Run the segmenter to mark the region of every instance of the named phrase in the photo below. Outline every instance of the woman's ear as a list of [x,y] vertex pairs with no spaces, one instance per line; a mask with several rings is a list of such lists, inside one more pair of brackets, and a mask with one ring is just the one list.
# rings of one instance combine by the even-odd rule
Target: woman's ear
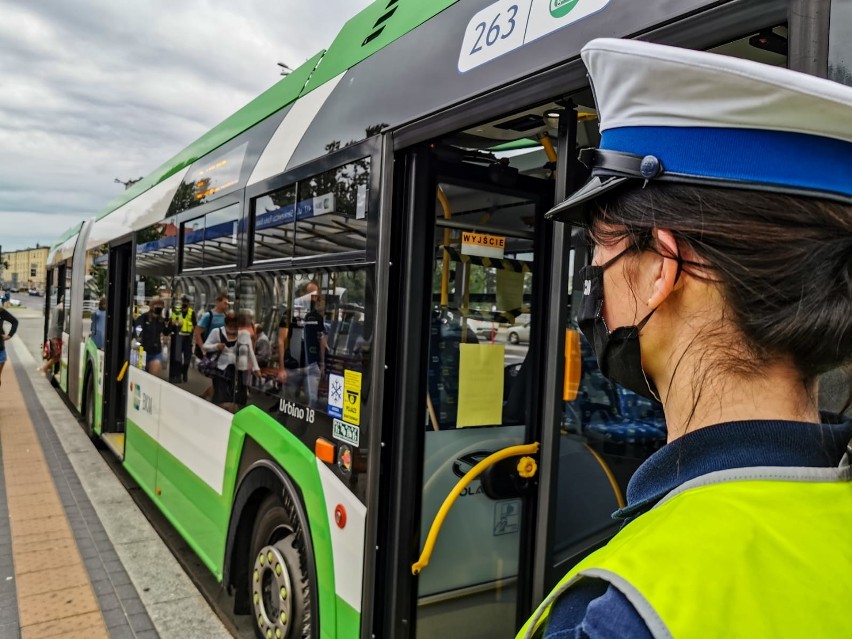
[[673,291],[677,282],[679,267],[679,250],[677,242],[672,232],[666,229],[654,229],[654,234],[660,254],[660,263],[653,284],[651,295],[646,304],[653,309],[657,308]]

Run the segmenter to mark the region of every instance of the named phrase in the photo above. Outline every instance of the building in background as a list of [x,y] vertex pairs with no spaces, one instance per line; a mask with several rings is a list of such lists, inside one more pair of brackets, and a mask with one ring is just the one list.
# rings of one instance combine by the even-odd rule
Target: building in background
[[46,262],[49,251],[47,246],[42,247],[37,244],[35,248],[24,249],[10,252],[4,252],[0,261],[0,268],[4,267],[0,279],[5,287],[15,290],[35,290],[43,293],[46,287]]

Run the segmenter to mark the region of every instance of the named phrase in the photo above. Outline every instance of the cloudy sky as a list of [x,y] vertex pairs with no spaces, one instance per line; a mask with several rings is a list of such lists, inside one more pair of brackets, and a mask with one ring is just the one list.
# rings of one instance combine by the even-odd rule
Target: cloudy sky
[[133,0],[124,3],[111,0],[0,0],[0,229],[0,242],[3,252],[52,243],[67,227],[90,216],[125,188],[114,179],[127,180],[145,175],[280,79],[278,60],[294,68],[329,45],[343,24],[371,2],[367,0],[242,0],[238,3],[221,0]]

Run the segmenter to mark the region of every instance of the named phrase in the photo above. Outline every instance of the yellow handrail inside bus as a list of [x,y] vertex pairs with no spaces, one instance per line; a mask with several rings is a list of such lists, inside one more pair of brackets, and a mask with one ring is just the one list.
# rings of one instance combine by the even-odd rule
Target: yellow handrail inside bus
[[[416,576],[427,566],[435,545],[439,533],[450,510],[463,490],[487,468],[504,459],[515,456],[533,455],[539,451],[540,444],[536,442],[532,444],[512,446],[499,450],[485,458],[478,463],[460,479],[445,499],[434,518],[425,542],[424,547],[419,559],[412,566],[412,574]],[[519,470],[523,476],[528,477],[535,472],[535,464],[523,458],[519,463]]]
[[550,162],[557,162],[557,154],[553,145],[552,141],[547,133],[542,133],[537,136],[539,141],[542,145],[547,156]]
[[123,379],[127,371],[129,365],[129,361],[125,361],[125,362],[118,376],[117,377],[117,381],[119,382],[123,381]]
[[[443,254],[442,267],[441,300],[441,307],[444,308],[448,305],[448,293],[449,275],[450,257],[445,247]],[[437,189],[437,196],[443,210],[444,219],[448,220],[452,219],[452,211],[447,197],[439,185]],[[443,247],[449,246],[450,240],[450,229],[445,227],[443,237]]]
[[581,380],[582,368],[582,359],[580,335],[579,330],[567,328],[565,332],[564,375],[563,401],[574,401],[577,397]]

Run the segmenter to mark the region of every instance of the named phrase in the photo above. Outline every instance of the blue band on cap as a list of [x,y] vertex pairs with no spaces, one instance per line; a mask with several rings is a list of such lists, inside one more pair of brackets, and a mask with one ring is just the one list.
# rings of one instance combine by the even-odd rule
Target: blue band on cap
[[815,190],[852,196],[852,143],[835,139],[799,133],[764,130],[701,127],[649,127],[624,127],[609,129],[602,133],[600,148],[642,156],[653,155],[660,159],[665,172],[724,180],[780,185]]

